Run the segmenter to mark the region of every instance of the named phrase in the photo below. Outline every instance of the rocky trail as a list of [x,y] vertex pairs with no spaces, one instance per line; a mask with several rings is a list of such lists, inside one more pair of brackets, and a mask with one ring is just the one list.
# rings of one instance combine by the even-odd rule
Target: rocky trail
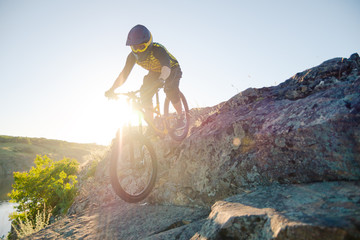
[[168,205],[156,205],[144,203],[138,204],[131,204],[117,200],[103,207],[89,208],[80,214],[70,215],[47,228],[33,235],[27,239],[165,239],[286,239],[359,239],[360,215],[359,197],[360,184],[352,182],[332,182],[327,184],[320,183],[296,185],[279,185],[268,187],[260,187],[215,203],[211,209]]
[[[295,239],[360,239],[360,57],[356,53],[347,58],[335,58],[297,74],[277,86],[257,89],[250,88],[213,107],[191,110],[192,120],[190,134],[182,143],[175,143],[168,139],[158,139],[153,142],[159,164],[158,178],[154,190],[144,202],[137,204],[128,204],[119,199],[112,190],[109,179],[108,154],[99,164],[94,178],[80,180],[80,192],[67,216],[28,238],[31,239]],[[85,167],[82,174],[87,173]]]
[[[152,205],[144,203],[140,204],[131,204],[118,200],[100,208],[90,208],[80,214],[71,215],[57,222],[50,227],[41,231],[38,233],[28,238],[31,239],[142,239],[146,238],[151,239],[174,239],[181,235],[183,239],[190,239],[200,228],[204,218],[208,215],[208,210],[204,209],[179,206],[174,206]],[[182,230],[186,227],[187,231]]]

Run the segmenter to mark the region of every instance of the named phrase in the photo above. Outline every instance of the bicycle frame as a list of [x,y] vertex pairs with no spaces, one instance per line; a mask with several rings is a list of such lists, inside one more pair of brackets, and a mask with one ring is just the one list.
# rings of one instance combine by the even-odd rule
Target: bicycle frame
[[[134,92],[131,92],[127,94],[121,93],[118,95],[123,95],[127,96],[127,101],[131,108],[141,114],[139,118],[139,131],[141,134],[143,130],[142,125],[142,119],[144,119],[147,124],[153,129],[155,130],[155,132],[161,135],[166,135],[169,131],[166,125],[166,120],[162,114],[161,115],[160,107],[159,92],[160,88],[155,94],[155,100],[156,98],[155,106],[153,106],[151,110],[150,108],[149,110],[153,116],[153,119],[148,119],[147,115],[145,113],[145,108],[141,102],[140,98],[137,94],[139,93],[139,90]],[[159,129],[155,124],[155,119],[161,121],[161,126],[163,126],[163,129]],[[129,122],[128,126],[129,126],[131,130],[131,123]]]

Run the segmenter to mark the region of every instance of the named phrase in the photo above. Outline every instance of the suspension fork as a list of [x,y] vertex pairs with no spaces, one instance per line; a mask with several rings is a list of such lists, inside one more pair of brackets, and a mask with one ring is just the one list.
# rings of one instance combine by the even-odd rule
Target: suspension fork
[[158,114],[160,114],[160,107],[159,94],[160,93],[156,92],[156,99],[155,112]]
[[[142,121],[142,114],[138,114],[138,132],[141,134],[143,134]],[[137,107],[134,107],[134,104],[138,104],[128,100],[128,104],[130,104],[132,110],[133,110]],[[132,127],[130,123],[128,124],[130,129],[132,130]]]
[[138,124],[139,130],[139,132],[142,136],[143,133],[142,122],[142,118],[139,113],[139,126]]

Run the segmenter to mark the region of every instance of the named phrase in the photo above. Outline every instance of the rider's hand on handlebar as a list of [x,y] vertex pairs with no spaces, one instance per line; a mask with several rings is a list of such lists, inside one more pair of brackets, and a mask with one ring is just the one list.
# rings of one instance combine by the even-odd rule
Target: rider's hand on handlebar
[[111,88],[110,90],[109,90],[105,92],[105,96],[110,99],[117,99],[118,97],[117,96]]

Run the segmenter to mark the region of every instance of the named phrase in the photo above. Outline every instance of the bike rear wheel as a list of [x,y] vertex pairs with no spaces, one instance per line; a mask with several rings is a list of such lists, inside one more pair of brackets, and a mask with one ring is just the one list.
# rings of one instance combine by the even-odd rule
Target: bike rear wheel
[[155,153],[152,146],[143,135],[135,132],[122,137],[121,138],[119,133],[113,143],[111,157],[110,171],[111,183],[113,188],[117,195],[127,202],[132,203],[141,201],[149,195],[155,184],[157,172],[157,162]]
[[[185,96],[179,91],[180,100],[182,107],[182,115],[179,116],[175,109],[168,98],[165,99],[164,108],[164,115],[166,120],[166,124],[169,131],[169,134],[171,138],[177,141],[182,141],[187,135],[189,130],[190,118],[188,105]],[[182,126],[178,127],[179,123],[180,122]]]

